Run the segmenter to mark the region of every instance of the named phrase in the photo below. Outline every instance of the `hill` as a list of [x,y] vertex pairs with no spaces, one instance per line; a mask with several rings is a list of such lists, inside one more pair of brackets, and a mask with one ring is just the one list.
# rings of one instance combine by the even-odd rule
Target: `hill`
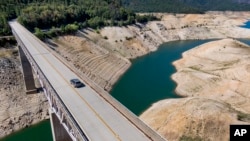
[[207,1],[201,0],[153,0],[155,1],[147,0],[122,0],[124,5],[128,8],[130,8],[135,11],[138,12],[164,12],[185,13],[201,13],[205,11],[215,11],[213,10],[219,11],[223,11],[227,10],[234,11],[249,11],[250,9],[250,1],[248,0],[223,0],[225,1],[217,0],[205,0]]
[[235,2],[240,3],[246,3],[250,4],[250,0],[234,0]]

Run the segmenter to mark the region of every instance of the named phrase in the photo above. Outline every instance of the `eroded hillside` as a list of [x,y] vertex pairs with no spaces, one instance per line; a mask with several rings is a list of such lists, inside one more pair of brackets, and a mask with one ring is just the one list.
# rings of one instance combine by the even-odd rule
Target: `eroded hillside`
[[201,15],[197,14],[154,14],[162,19],[159,21],[153,21],[146,24],[137,24],[125,27],[106,27],[99,30],[85,29],[79,31],[74,35],[68,35],[59,37],[56,39],[49,41],[51,46],[64,58],[78,69],[82,74],[86,75],[106,90],[110,90],[121,74],[122,74],[129,68],[130,63],[127,59],[135,58],[156,50],[162,43],[175,40],[201,39],[222,38],[230,37],[233,38],[250,38],[250,31],[239,27],[238,26],[243,24],[250,15],[250,12],[210,12]]
[[184,98],[173,100],[167,100],[161,101],[153,105],[151,108],[141,115],[142,120],[144,121],[160,133],[166,138],[170,140],[188,140],[186,139],[198,140],[229,141],[229,124],[250,124],[250,90],[248,85],[250,81],[249,61],[250,55],[250,47],[236,40],[230,39],[225,39],[223,40],[215,41],[204,44],[185,52],[181,59],[174,62],[177,72],[172,77],[177,84],[176,92],[180,95],[188,98]]
[[[154,104],[145,112],[139,117],[164,137],[170,141],[185,141],[189,140],[200,141],[229,141],[229,124],[250,124],[250,114],[244,114],[234,109],[228,104],[214,99],[210,99],[198,97],[193,97],[191,98],[172,99],[164,100],[160,101]],[[241,117],[248,117],[247,122],[243,121]]]
[[[250,38],[250,30],[244,29],[237,26],[242,25],[250,16],[249,12],[209,12],[203,15],[193,14],[156,14],[162,21],[153,21],[146,24],[137,24],[125,27],[106,27],[99,30],[85,29],[79,31],[74,35],[65,35],[52,40],[47,40],[47,44],[54,50],[56,54],[74,67],[81,75],[85,75],[105,89],[110,90],[112,86],[124,72],[128,69],[131,64],[129,60],[146,54],[157,49],[161,43],[175,40],[198,39],[225,38],[229,37],[234,38]],[[233,86],[231,91],[220,90],[223,93],[216,93],[212,95],[220,98],[216,100],[211,99],[210,95],[205,95],[201,98],[195,98],[175,100],[167,100],[166,107],[158,110],[150,111],[151,115],[146,114],[152,123],[157,117],[159,121],[158,126],[150,125],[169,139],[194,138],[201,138],[206,137],[205,132],[211,132],[212,139],[217,133],[211,131],[216,131],[227,134],[228,124],[233,123],[248,122],[249,118],[249,111],[247,102],[248,98],[242,99],[248,95],[243,94],[249,90],[245,88],[245,80],[243,76],[228,70],[227,72],[232,80],[227,85],[222,79],[223,73],[213,71],[218,75],[213,78],[201,81],[216,82],[221,80],[222,84],[216,83],[211,86],[217,85]],[[25,94],[23,80],[21,74],[20,63],[17,56],[13,58],[12,50],[1,50],[0,53],[1,58],[0,63],[1,68],[0,95],[1,106],[0,111],[0,137],[5,135],[17,129],[19,129],[41,120],[47,117],[47,102],[43,94],[29,95]],[[210,87],[210,85],[201,87],[198,85],[196,89],[194,83],[194,87],[189,87],[186,92],[194,91],[191,93],[181,95],[193,96],[200,96],[198,92],[205,92],[201,88]],[[225,62],[219,65],[226,67],[232,65],[241,68],[245,72],[242,74],[247,74],[248,67],[242,68],[244,66],[238,65],[242,62],[236,59],[231,62]],[[156,112],[162,110],[165,111],[160,113],[167,113],[167,118]],[[200,65],[195,63],[194,67],[188,68],[194,71]],[[210,125],[212,123],[218,124],[223,126],[218,128]],[[236,55],[245,55],[226,52],[231,56]],[[191,75],[192,79],[198,80],[200,79]],[[222,46],[220,51],[227,51]],[[174,111],[178,106],[180,110]],[[168,124],[173,118],[177,118]],[[228,139],[221,137],[221,140]],[[10,52],[5,55],[5,51]],[[188,80],[190,76],[185,76]],[[177,120],[179,116],[182,120]],[[236,68],[235,71],[241,71]],[[194,119],[196,124],[192,123]],[[220,115],[216,113],[224,113]],[[246,52],[244,49],[239,49]],[[238,99],[235,102],[234,98]],[[169,109],[170,111],[163,110]],[[210,120],[215,119],[215,121]]]

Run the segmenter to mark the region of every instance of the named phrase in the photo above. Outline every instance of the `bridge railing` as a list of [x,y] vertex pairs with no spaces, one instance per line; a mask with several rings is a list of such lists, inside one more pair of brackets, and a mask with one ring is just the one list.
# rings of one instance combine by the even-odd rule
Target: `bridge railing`
[[78,69],[72,64],[67,61],[53,50],[50,48],[48,48],[54,56],[56,56],[61,62],[78,75],[79,75],[82,80],[85,80],[86,85],[87,84],[101,96],[107,102],[112,106],[121,114],[142,132],[149,138],[153,141],[166,141],[166,139],[164,138],[155,131],[150,127],[146,124],[133,113],[117,100],[113,97],[106,91],[92,80],[85,75],[80,69]]
[[45,94],[48,99],[49,103],[53,110],[56,114],[59,119],[61,120],[62,124],[69,134],[73,140],[78,140],[89,141],[88,137],[84,133],[83,131],[79,126],[71,114],[68,109],[59,96],[56,91],[46,77],[34,59],[26,48],[24,44],[14,30],[12,28],[12,32],[16,38],[17,42],[21,45],[23,51],[40,80],[42,80],[42,84],[41,84],[44,90]]
[[[94,89],[92,90],[94,90],[109,103],[126,118],[140,130],[153,141],[166,141],[166,139],[165,139],[158,134],[152,129],[143,122],[135,115],[118,101],[115,99],[107,92],[97,84],[80,71],[81,70],[76,69],[74,65],[73,64],[69,64],[66,60],[59,55],[57,54],[53,51],[50,52],[54,55],[67,66],[73,71],[80,75],[82,79],[86,80],[88,85]],[[80,128],[79,126],[76,127],[77,130],[79,127],[79,134],[87,138],[83,140],[88,140],[87,136],[84,133]],[[74,119],[70,113],[68,111],[67,107],[64,105],[65,108],[63,109],[67,109],[67,110],[69,117],[72,117],[73,123],[76,123],[76,125],[78,125]],[[52,89],[57,97],[61,101],[59,96],[58,96],[52,86]],[[44,77],[47,82],[50,82],[45,78],[47,77]],[[55,111],[58,109],[54,108],[54,112]],[[57,114],[57,116],[58,116],[60,117],[61,116]],[[41,42],[43,44],[40,40],[37,41]],[[61,102],[62,104],[64,103],[62,102]],[[41,72],[40,68],[39,69]],[[41,73],[44,75],[42,72]]]

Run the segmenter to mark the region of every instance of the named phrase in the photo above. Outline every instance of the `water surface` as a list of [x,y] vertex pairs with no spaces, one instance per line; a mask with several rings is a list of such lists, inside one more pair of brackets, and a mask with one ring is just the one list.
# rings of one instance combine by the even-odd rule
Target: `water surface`
[[250,21],[247,21],[246,24],[245,22],[243,26],[239,26],[245,28],[250,28]]
[[[138,115],[147,109],[153,103],[163,99],[170,98],[179,98],[174,91],[176,86],[176,84],[172,81],[171,76],[176,70],[172,64],[172,62],[180,58],[182,53],[187,50],[211,40],[191,40],[189,41],[181,41],[169,42],[164,44],[156,51],[132,61],[132,64],[128,71],[124,74],[114,87],[111,92],[112,96],[114,97],[123,104],[129,109],[137,115]],[[39,124],[25,129],[11,135],[1,140],[2,141],[53,141],[51,131],[49,119]]]
[[2,139],[0,139],[2,141],[53,141],[51,129],[50,125],[50,121],[49,120],[45,120],[35,125],[33,125],[27,128],[23,129],[8,136]]
[[128,70],[114,86],[111,92],[112,96],[119,101],[134,113],[137,115],[141,114],[144,111],[153,103],[163,99],[170,98],[178,98],[175,92],[176,84],[172,81],[171,76],[176,70],[172,64],[172,62],[181,58],[182,53],[194,47],[202,44],[212,40],[190,40],[188,41],[179,41],[169,42],[161,45],[159,49],[155,52],[153,52],[137,59],[133,60],[131,66]]

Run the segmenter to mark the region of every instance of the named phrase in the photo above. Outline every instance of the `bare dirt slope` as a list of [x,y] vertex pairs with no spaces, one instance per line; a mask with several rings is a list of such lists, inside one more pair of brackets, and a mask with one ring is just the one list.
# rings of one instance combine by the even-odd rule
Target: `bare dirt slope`
[[173,63],[177,69],[177,73],[173,74],[173,78],[177,83],[178,85],[176,89],[177,93],[183,96],[195,96],[204,97],[221,100],[226,102],[236,109],[241,110],[239,111],[250,113],[250,88],[248,85],[250,81],[250,48],[249,46],[232,39],[225,39],[223,40],[215,41],[205,44],[200,47],[195,48],[188,51],[183,54],[183,58]]
[[[249,118],[250,114],[246,115],[234,109],[228,104],[217,100],[197,97],[191,97],[193,98],[171,99],[160,101],[156,103],[149,109],[140,116],[144,121],[159,133],[163,136],[170,141],[192,141],[229,141],[229,124],[245,124],[250,122]],[[243,121],[242,116],[248,117],[247,122]]]
[[109,50],[100,46],[89,40],[85,38],[82,38],[77,36],[73,36],[67,35],[69,36],[62,36],[53,41],[50,40],[49,42],[53,42],[55,49],[67,62],[71,64],[77,69],[78,69],[81,74],[85,75],[96,83],[100,86],[106,90],[110,90],[113,84],[116,82],[120,75],[124,73],[129,67],[131,63],[125,58],[119,55],[120,54],[113,53]]
[[[211,43],[215,47],[203,52],[202,57],[198,55],[201,50],[197,51],[195,55],[191,55],[184,61],[179,61],[179,65],[175,64],[179,72],[173,78],[179,83],[177,91],[180,95],[192,97],[175,100],[166,100],[155,104],[140,117],[143,120],[169,140],[210,140],[227,141],[229,137],[229,124],[236,123],[249,123],[249,98],[247,95],[250,89],[246,86],[248,82],[247,78],[249,66],[246,63],[248,59],[248,49],[244,44],[231,40],[222,40],[224,41]],[[205,14],[154,14],[162,19],[159,21],[153,21],[146,24],[137,24],[125,27],[106,27],[99,30],[87,29],[80,30],[76,35],[63,36],[50,41],[56,51],[83,74],[86,75],[106,90],[110,90],[119,77],[128,69],[130,63],[127,59],[135,58],[156,50],[162,43],[175,40],[227,38],[250,38],[250,29],[239,28],[250,16],[250,12],[209,12]],[[184,67],[192,62],[196,63],[189,66]]]
[[48,109],[48,104],[46,99],[44,95],[40,94],[26,95],[25,90],[21,68],[18,52],[16,48],[10,47],[12,48],[0,48],[0,106],[0,138],[20,129],[21,129],[48,118],[49,117],[47,109]]
[[129,68],[130,63],[127,59],[135,58],[156,50],[162,43],[175,40],[200,39],[223,38],[229,37],[236,38],[250,38],[250,30],[248,30],[238,27],[238,25],[242,25],[250,15],[250,12],[209,12],[201,15],[195,14],[154,14],[162,19],[159,21],[153,21],[146,24],[137,24],[125,27],[106,27],[99,30],[88,29],[84,29],[80,31],[75,35],[62,36],[56,39],[50,41],[57,52],[72,64],[79,70],[106,90],[110,90],[121,74],[122,74]]
[[[48,44],[62,57],[81,72],[81,74],[85,75],[105,89],[110,90],[112,86],[118,79],[129,67],[131,63],[128,59],[139,57],[155,50],[164,42],[176,40],[197,39],[226,38],[226,37],[239,38],[250,38],[250,31],[237,26],[243,24],[250,16],[250,12],[209,12],[203,15],[191,14],[155,14],[162,19],[159,21],[153,21],[146,24],[137,24],[125,27],[106,27],[99,30],[87,29],[80,30],[76,35],[61,36],[54,40],[48,40]],[[0,103],[0,137],[10,133],[14,130],[22,128],[45,118],[47,118],[47,104],[46,100],[42,94],[34,95],[26,95],[24,91],[24,87],[22,79],[19,60],[13,56],[11,52],[6,54],[4,50],[0,50],[0,66],[1,70],[0,77]],[[239,87],[234,87],[229,96],[225,96],[220,100],[225,101],[231,99],[233,107],[244,112],[248,112],[248,108],[241,108],[247,106],[243,98],[235,103],[231,97],[236,95],[234,94],[240,92],[236,97],[238,98],[244,88],[244,84],[232,80],[228,86],[234,85],[234,83],[239,84]],[[232,72],[232,76],[239,77]],[[182,95],[193,95],[184,93]],[[237,59],[234,64],[238,64]],[[241,103],[239,107],[236,106]],[[212,81],[218,81],[216,79]]]
[[198,140],[229,141],[229,124],[250,124],[250,90],[248,85],[250,81],[250,73],[249,69],[250,63],[250,47],[236,40],[230,39],[222,39],[224,40],[215,41],[207,43],[192,49],[184,53],[182,58],[174,62],[177,72],[172,77],[177,84],[176,92],[180,95],[188,98],[161,101],[153,105],[151,108],[141,115],[141,119],[142,119],[166,138],[170,140],[188,140],[186,139]]

